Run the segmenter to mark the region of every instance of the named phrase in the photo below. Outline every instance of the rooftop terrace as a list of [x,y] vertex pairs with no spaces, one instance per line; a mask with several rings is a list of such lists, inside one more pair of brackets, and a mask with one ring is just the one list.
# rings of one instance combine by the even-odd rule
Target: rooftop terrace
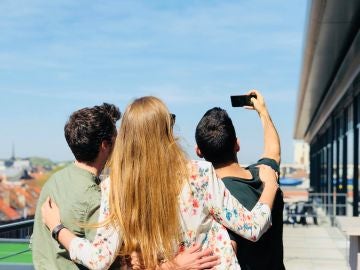
[[[299,225],[301,224],[290,225],[284,224],[284,262],[287,270],[350,270],[347,261],[349,250],[349,242],[346,236],[336,227],[332,227],[328,218],[323,214],[318,217],[318,225],[311,224],[307,225]],[[33,269],[31,255],[31,251],[28,251],[28,243],[18,243],[0,242],[0,270],[26,270]],[[8,255],[14,255],[9,258]]]

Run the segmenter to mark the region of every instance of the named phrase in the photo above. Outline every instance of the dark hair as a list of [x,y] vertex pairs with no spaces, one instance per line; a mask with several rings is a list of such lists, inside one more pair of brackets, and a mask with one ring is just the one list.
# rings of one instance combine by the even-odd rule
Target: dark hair
[[232,121],[228,115],[226,111],[218,107],[214,107],[206,112],[198,124],[196,128],[195,136],[196,142],[204,158],[215,166],[229,162],[236,161],[236,151],[235,153],[234,148],[236,141],[236,135],[234,127]]
[[116,121],[120,119],[121,114],[118,108],[115,105],[104,103],[100,106],[88,107],[79,110],[72,113],[64,128],[65,138],[72,152],[77,160],[83,162],[94,162],[99,153],[99,147],[104,140],[112,144],[113,138],[116,134]]

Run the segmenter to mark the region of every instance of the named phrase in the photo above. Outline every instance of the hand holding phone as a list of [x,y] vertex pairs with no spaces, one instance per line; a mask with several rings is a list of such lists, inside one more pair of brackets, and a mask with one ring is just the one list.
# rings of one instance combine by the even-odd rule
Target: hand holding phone
[[241,107],[248,106],[252,107],[253,105],[251,101],[251,98],[257,98],[256,94],[251,94],[249,95],[241,95],[231,96],[231,101],[232,107]]

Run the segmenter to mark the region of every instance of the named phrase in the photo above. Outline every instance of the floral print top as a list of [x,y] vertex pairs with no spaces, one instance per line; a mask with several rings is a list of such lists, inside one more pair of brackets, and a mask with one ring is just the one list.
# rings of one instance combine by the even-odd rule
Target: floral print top
[[[200,241],[205,249],[209,247],[221,258],[221,264],[214,269],[240,269],[227,232],[225,226],[245,238],[255,242],[271,225],[271,211],[268,205],[258,202],[250,212],[236,200],[225,187],[222,181],[217,178],[214,169],[210,163],[205,161],[190,161],[191,175],[186,182],[179,197],[181,223],[183,232],[183,245],[185,249],[195,243]],[[110,226],[105,226],[97,229],[95,239],[91,242],[86,239],[80,238],[74,238],[71,242],[69,251],[71,259],[91,269],[108,269],[116,256],[121,240],[121,232]],[[109,213],[109,195],[110,179],[108,178],[101,183],[102,197],[100,211],[99,221],[105,220]]]

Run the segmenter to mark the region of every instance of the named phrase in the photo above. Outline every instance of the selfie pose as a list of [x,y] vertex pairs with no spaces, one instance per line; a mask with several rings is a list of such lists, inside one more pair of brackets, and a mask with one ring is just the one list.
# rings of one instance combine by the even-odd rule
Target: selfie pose
[[[215,169],[217,175],[224,183],[234,197],[248,209],[252,209],[257,202],[263,191],[262,183],[259,177],[259,171],[258,166],[262,164],[270,166],[279,173],[280,157],[280,140],[278,134],[265,104],[264,98],[259,91],[253,90],[246,95],[236,96],[232,96],[232,105],[238,107],[243,107],[254,110],[258,113],[260,119],[263,127],[264,149],[262,156],[257,162],[246,167],[242,167],[238,161],[237,155],[240,150],[240,142],[236,135],[235,129],[231,119],[225,110],[217,107],[211,109],[207,111],[197,125],[195,136],[197,144],[196,151],[199,157],[202,157],[211,162]],[[238,260],[242,269],[253,270],[284,270],[283,255],[283,211],[284,205],[282,191],[279,189],[276,195],[272,212],[272,227],[263,235],[259,241],[255,243],[247,240],[241,237],[229,230],[229,234],[236,247]],[[242,127],[249,127],[246,122]]]
[[[201,243],[203,248],[210,248],[220,259],[220,263],[214,269],[240,269],[226,227],[252,241],[256,241],[271,226],[271,210],[274,198],[278,188],[276,172],[267,166],[261,167],[259,174],[264,186],[263,194],[250,212],[233,197],[221,181],[217,179],[215,170],[208,161],[189,161],[173,134],[173,119],[165,104],[157,97],[142,97],[134,101],[126,108],[116,140],[110,163],[111,174],[109,178],[102,182],[101,218],[102,222],[93,241],[77,237],[65,228],[59,231],[57,240],[70,252],[71,259],[92,269],[106,269],[117,254],[127,255],[135,251],[140,252],[144,266],[153,269],[166,266],[172,269],[177,268],[176,254],[196,243]],[[62,222],[55,202],[49,200],[42,206],[42,218],[51,231]]]

